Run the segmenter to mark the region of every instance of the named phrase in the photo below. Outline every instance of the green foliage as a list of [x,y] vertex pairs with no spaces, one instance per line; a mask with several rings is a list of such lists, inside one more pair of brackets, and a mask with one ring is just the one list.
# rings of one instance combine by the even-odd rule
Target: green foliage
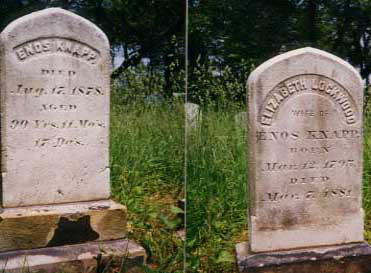
[[128,104],[132,104],[135,102],[139,102],[143,103],[146,97],[152,94],[162,94],[164,81],[163,77],[160,72],[156,72],[151,73],[147,66],[142,65],[135,67],[131,67],[127,69],[120,75],[118,79],[114,80],[113,85],[112,93],[113,99],[119,104],[125,105]]
[[171,79],[167,89],[165,89],[165,77],[163,72],[158,70],[153,70],[152,67],[141,64],[135,67],[130,67],[122,72],[118,78],[113,81],[113,86],[112,95],[114,100],[118,103],[124,105],[128,104],[132,105],[136,103],[158,103],[162,101],[166,98],[170,99],[169,97],[174,93],[180,93],[184,92],[184,70],[176,71],[174,69],[175,64],[171,63],[169,68]]
[[[235,263],[235,243],[248,240],[247,235],[247,209],[248,205],[245,198],[247,181],[246,158],[246,131],[235,125],[234,116],[238,108],[237,107],[230,110],[216,111],[204,111],[200,129],[191,133],[188,139],[189,144],[187,166],[187,243],[187,266],[190,272],[238,272]],[[371,243],[371,111],[366,109],[364,119],[364,148],[363,207],[365,211],[365,238]],[[246,111],[243,107],[240,111]]]
[[266,0],[223,0],[205,1],[191,0],[189,31],[190,35],[189,52],[191,68],[197,66],[197,58],[203,64],[208,62],[210,57],[218,59],[221,65],[230,67],[234,70],[238,70],[242,59],[248,60],[256,66],[273,56],[292,49],[308,46],[312,46],[328,51],[345,59],[360,69],[362,77],[367,80],[371,72],[371,2],[367,0],[282,0],[278,1]]
[[113,48],[121,47],[124,53],[125,58],[117,73],[112,74],[115,77],[129,67],[139,65],[142,58],[149,58],[151,61],[150,66],[165,71],[165,78],[167,85],[170,80],[168,68],[171,63],[179,63],[178,71],[184,67],[184,45],[185,7],[185,1],[181,0],[174,1],[164,0],[138,0],[134,1],[124,0],[74,0],[73,2],[79,3],[77,12],[97,24],[107,35]]
[[371,244],[371,111],[367,108],[364,117],[364,151],[363,174],[363,206],[365,213],[365,237]]
[[246,98],[245,82],[247,73],[251,68],[250,64],[246,61],[242,60],[240,67],[241,67],[241,71],[233,71],[231,67],[218,68],[218,66],[211,63],[199,64],[190,71],[188,95],[188,100],[199,104],[208,109],[231,109],[239,108],[245,104]]
[[190,272],[237,272],[235,267],[234,252],[235,243],[241,240],[246,240],[244,233],[247,224],[246,213],[247,209],[246,198],[246,131],[239,126],[235,126],[234,116],[238,111],[245,111],[236,107],[231,111],[203,111],[202,116],[202,124],[199,130],[191,131],[188,137],[187,184],[187,256],[187,267]]
[[[184,128],[183,103],[168,103],[149,105],[144,104],[139,101],[131,104],[124,104],[114,95],[112,99],[111,122],[111,171],[112,191],[115,199],[127,206],[128,210],[128,225],[129,237],[144,246],[149,256],[149,266],[145,272],[182,272],[183,264],[183,241],[176,236],[175,231],[182,226],[182,221],[178,218],[179,209],[173,208],[177,205],[177,200],[182,198],[183,190],[184,142]],[[124,92],[128,90],[120,90]]]

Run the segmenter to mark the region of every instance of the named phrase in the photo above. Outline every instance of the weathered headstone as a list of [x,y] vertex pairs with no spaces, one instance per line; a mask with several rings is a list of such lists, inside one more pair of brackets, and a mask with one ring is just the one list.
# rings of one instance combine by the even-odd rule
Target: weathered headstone
[[188,128],[192,129],[197,128],[198,124],[199,125],[201,118],[201,112],[200,107],[198,104],[192,103],[186,103],[184,104],[185,110],[186,121]]
[[179,103],[184,104],[185,98],[185,93],[183,92],[181,93],[173,93],[172,95],[173,101]]
[[162,94],[156,93],[158,94],[151,94],[147,96],[144,98],[144,102],[148,105],[159,105],[163,103],[164,103],[164,98]]
[[111,61],[109,43],[104,33],[90,22],[70,12],[57,8],[53,8],[30,14],[11,23],[0,35],[1,50],[0,57],[1,119],[2,206],[6,209],[0,214],[0,250],[25,249],[106,240],[125,238],[125,207],[110,201],[109,146],[109,108]]
[[249,98],[249,157],[251,205],[250,214],[250,242],[251,250],[256,252],[324,245],[331,245],[363,241],[363,214],[361,206],[362,156],[362,117],[363,85],[360,77],[354,68],[337,57],[316,49],[306,48],[284,54],[265,63],[255,70],[248,80]]
[[109,184],[108,132],[109,128],[109,102],[111,62],[108,39],[100,30],[87,20],[65,12],[47,10],[16,21],[9,25],[1,34],[2,50],[1,57],[2,143],[2,198],[4,207],[46,204],[91,200],[107,199],[110,195]]
[[249,131],[249,188],[250,198],[249,221],[249,251],[255,253],[313,247],[339,245],[363,241],[362,178],[362,121],[363,83],[357,71],[347,63],[339,58],[323,51],[311,48],[302,48],[276,57],[259,66],[250,76],[248,81],[249,109],[248,127]]

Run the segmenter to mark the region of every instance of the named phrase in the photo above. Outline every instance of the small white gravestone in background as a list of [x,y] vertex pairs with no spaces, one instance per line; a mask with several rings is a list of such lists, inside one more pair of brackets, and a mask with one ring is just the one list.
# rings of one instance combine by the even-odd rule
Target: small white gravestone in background
[[248,79],[249,111],[249,185],[250,190],[249,241],[251,252],[258,252],[341,244],[363,241],[362,180],[362,123],[363,83],[357,71],[347,63],[339,58],[323,51],[311,48],[302,48],[276,57],[259,66]]
[[106,199],[110,196],[109,173],[109,110],[111,59],[109,43],[104,33],[90,22],[81,17],[60,9],[48,9],[24,17],[11,23],[1,34],[1,101],[2,113],[1,118],[2,142],[2,199],[4,207],[62,203],[80,201]]
[[199,124],[201,119],[201,112],[200,107],[198,104],[190,103],[186,103],[184,104],[185,110],[186,120],[188,128],[194,129],[195,127],[196,129]]

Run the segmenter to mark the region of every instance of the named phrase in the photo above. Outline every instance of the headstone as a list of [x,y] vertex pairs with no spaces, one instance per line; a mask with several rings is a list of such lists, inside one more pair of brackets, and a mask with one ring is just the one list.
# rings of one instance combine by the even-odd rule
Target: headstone
[[185,94],[184,92],[182,93],[174,93],[172,94],[173,98],[173,101],[178,103],[183,104],[185,100]]
[[29,15],[10,24],[1,34],[1,99],[2,113],[1,118],[2,140],[2,199],[4,207],[11,207],[105,199],[110,196],[109,176],[109,104],[111,61],[109,43],[104,33],[88,21],[78,16],[60,9],[49,9]]
[[362,178],[362,123],[363,83],[357,71],[347,63],[339,58],[323,51],[311,48],[305,48],[289,52],[271,59],[260,66],[251,74],[248,81],[249,110],[249,187],[250,191],[249,236],[250,252],[262,252],[331,245],[337,245],[363,241]]
[[[1,142],[2,200],[3,209],[0,213],[0,266],[6,265],[10,269],[19,269],[19,261],[29,262],[36,267],[49,265],[55,269],[62,261],[74,265],[77,260],[87,259],[97,266],[97,261],[84,254],[88,252],[95,253],[99,244],[99,249],[107,249],[128,246],[126,250],[116,255],[130,255],[131,250],[145,258],[145,253],[138,251],[138,245],[134,250],[126,239],[126,208],[110,199],[109,146],[109,113],[111,61],[108,41],[104,33],[90,22],[70,12],[57,8],[52,8],[30,14],[11,23],[0,35]],[[77,245],[70,248],[76,255],[66,255],[66,245]],[[10,256],[13,262],[7,263]]]
[[144,98],[144,102],[149,105],[159,105],[163,103],[164,103],[164,98],[162,94],[157,93],[155,94],[151,94],[147,96]]
[[186,103],[184,104],[185,110],[186,121],[188,128],[193,129],[197,127],[198,126],[201,119],[201,112],[200,107],[198,104],[190,103]]
[[184,99],[185,95],[185,93],[183,92],[179,93],[175,92],[172,94],[174,98],[179,98]]

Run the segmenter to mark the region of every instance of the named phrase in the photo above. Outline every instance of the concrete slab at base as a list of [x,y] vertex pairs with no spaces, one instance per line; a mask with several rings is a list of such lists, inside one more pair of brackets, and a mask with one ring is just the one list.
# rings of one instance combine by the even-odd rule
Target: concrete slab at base
[[314,273],[371,273],[371,247],[366,243],[361,243],[342,245],[329,247],[311,248],[287,251],[272,252],[260,253],[256,254],[248,252],[248,243],[244,242],[236,245],[237,260],[239,272],[244,273]]
[[94,201],[53,205],[33,206],[13,208],[5,208],[0,214],[0,251],[5,251],[59,246],[84,243],[92,241],[101,241],[122,239],[126,237],[126,209],[123,205],[116,203],[111,200],[103,200],[101,201]]
[[25,250],[6,252],[0,253],[0,272],[9,273],[27,272],[32,273],[55,273],[59,272],[68,273],[88,273],[103,272],[103,269],[110,265],[119,267],[126,269],[122,272],[140,272],[139,267],[146,262],[146,254],[144,249],[140,246],[131,241],[123,239],[119,240],[95,242],[74,245]]

